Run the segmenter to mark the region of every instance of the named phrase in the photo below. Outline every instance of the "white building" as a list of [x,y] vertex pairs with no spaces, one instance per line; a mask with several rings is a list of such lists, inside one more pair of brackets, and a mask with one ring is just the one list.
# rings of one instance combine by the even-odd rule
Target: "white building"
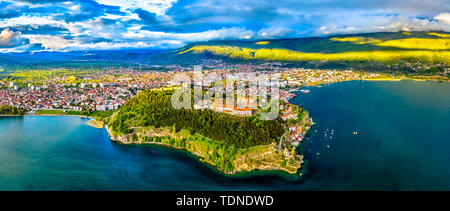
[[107,109],[106,105],[96,105],[96,110],[101,111],[106,111]]

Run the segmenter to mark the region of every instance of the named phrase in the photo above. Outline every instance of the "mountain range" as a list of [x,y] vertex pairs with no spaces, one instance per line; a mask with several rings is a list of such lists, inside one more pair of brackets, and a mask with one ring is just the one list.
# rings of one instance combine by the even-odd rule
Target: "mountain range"
[[179,49],[165,50],[126,50],[104,51],[64,52],[7,53],[0,54],[0,64],[5,65],[33,65],[38,64],[42,65],[49,64],[70,65],[85,64],[115,64],[119,65],[148,64],[195,64],[211,62],[246,63],[280,62],[285,65],[320,68],[331,68],[340,69],[347,68],[377,70],[395,69],[408,71],[439,72],[449,68],[450,60],[450,34],[445,32],[385,32],[381,33],[356,34],[352,35],[339,35],[324,37],[296,38],[292,39],[213,41],[191,43]]

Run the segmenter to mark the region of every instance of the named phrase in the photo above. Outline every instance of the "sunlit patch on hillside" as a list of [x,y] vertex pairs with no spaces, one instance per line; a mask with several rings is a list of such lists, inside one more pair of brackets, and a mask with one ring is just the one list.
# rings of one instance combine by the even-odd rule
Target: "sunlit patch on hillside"
[[402,32],[403,35],[411,35],[411,33],[409,32]]
[[255,42],[255,44],[260,45],[265,45],[271,43],[268,41],[257,41],[259,42]]
[[333,41],[346,42],[351,42],[357,44],[367,44],[381,42],[381,40],[372,38],[370,37],[334,37],[329,39]]
[[379,43],[374,44],[374,45],[386,47],[394,47],[408,49],[413,49],[434,50],[449,50],[450,48],[450,39],[440,39],[420,38],[406,38],[408,39],[404,39],[390,40]]
[[380,51],[365,51],[336,53],[307,53],[283,49],[271,49],[265,48],[259,49],[243,48],[231,46],[214,46],[198,45],[179,53],[181,54],[186,53],[191,51],[195,53],[209,52],[214,54],[233,58],[250,60],[250,59],[290,61],[375,61],[386,62],[411,59],[426,62],[437,62],[450,63],[450,51],[407,50],[409,51],[400,50]]
[[450,38],[450,34],[448,34],[438,33],[430,32],[426,34],[428,34],[428,35],[440,37],[445,38]]

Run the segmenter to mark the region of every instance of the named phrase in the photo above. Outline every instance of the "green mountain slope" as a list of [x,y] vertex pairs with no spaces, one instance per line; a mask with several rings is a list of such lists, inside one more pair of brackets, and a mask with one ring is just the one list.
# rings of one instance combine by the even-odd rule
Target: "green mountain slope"
[[162,56],[158,54],[160,62],[197,63],[206,59],[219,59],[229,62],[250,62],[281,61],[288,64],[310,67],[341,68],[357,68],[382,70],[387,69],[393,69],[417,71],[439,72],[449,67],[450,59],[450,34],[441,32],[399,32],[397,33],[377,33],[350,35],[344,35],[321,38],[307,38],[253,41],[215,41],[192,43],[182,48],[169,52]]

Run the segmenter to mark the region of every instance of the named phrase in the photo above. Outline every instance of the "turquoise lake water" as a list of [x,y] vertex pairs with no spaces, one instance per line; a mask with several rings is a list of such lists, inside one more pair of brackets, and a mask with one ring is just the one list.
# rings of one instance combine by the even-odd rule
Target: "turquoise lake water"
[[299,104],[308,110],[315,123],[299,149],[307,161],[302,170],[304,174],[300,180],[290,180],[274,175],[261,175],[245,178],[230,178],[219,174],[187,154],[176,150],[155,146],[120,145],[110,141],[105,130],[88,127],[86,118],[72,117],[0,117],[0,190],[450,190],[450,89],[450,83],[401,81],[402,82],[360,81],[353,81],[326,85],[322,87],[310,87],[311,94],[300,94],[290,102]]

